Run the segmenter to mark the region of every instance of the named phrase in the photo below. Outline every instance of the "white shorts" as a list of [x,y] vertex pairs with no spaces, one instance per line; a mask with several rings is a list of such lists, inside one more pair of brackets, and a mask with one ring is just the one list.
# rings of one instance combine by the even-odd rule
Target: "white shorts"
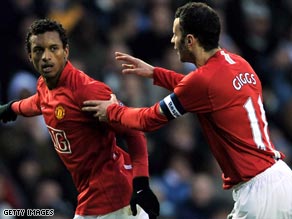
[[235,201],[233,211],[226,217],[229,219],[292,219],[292,171],[284,161],[278,160],[274,165],[245,183],[241,184],[233,189],[233,200]]
[[85,216],[75,215],[73,219],[149,219],[148,215],[138,204],[137,207],[137,215],[135,216],[132,215],[132,212],[130,208],[130,205],[113,212],[109,213],[105,215],[99,215]]

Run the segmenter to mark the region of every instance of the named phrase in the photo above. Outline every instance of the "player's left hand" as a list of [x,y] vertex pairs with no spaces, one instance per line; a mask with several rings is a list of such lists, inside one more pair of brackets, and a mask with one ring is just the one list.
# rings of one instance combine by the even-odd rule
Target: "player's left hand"
[[113,94],[111,94],[111,98],[112,99],[103,101],[101,100],[88,100],[83,102],[82,112],[83,111],[91,112],[95,113],[92,115],[99,118],[99,121],[103,121],[106,122],[108,121],[107,116],[107,109],[109,105],[113,104],[117,104],[119,103],[115,95]]
[[150,219],[156,219],[158,215],[159,217],[160,205],[158,199],[150,188],[149,184],[149,180],[148,177],[137,177],[133,179],[133,190],[132,197],[130,203],[131,209],[134,216],[137,215],[137,209],[136,205],[138,204],[148,215]]
[[4,122],[5,123],[9,122],[10,121],[15,121],[17,117],[17,115],[11,108],[11,106],[14,101],[10,101],[9,103],[2,105],[0,105],[0,121]]

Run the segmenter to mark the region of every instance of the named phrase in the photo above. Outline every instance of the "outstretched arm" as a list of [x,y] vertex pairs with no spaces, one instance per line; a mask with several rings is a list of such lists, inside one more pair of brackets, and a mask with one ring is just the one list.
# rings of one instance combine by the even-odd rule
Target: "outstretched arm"
[[16,120],[18,114],[26,117],[30,117],[34,116],[41,115],[41,111],[39,107],[38,106],[38,95],[36,94],[34,95],[29,97],[18,101],[10,101],[9,103],[2,105],[0,105],[0,121],[4,122],[5,123],[7,122]]
[[38,95],[36,94],[34,95],[29,97],[15,102],[11,105],[12,110],[18,115],[21,115],[27,117],[37,116],[42,114],[39,104],[39,102]]
[[95,112],[94,116],[104,121],[117,122],[127,127],[137,129],[143,131],[152,131],[156,130],[161,127],[165,124],[170,120],[174,119],[181,116],[186,112],[185,110],[174,93],[172,93],[166,97],[162,100],[151,107],[138,108],[134,108],[123,106],[118,103],[116,98],[114,94],[111,94],[111,99],[107,101],[90,100],[84,102],[84,107],[81,109],[84,111]]
[[100,121],[117,122],[127,127],[143,131],[153,131],[159,128],[169,121],[160,110],[159,103],[149,108],[132,108],[121,105],[117,100],[115,95],[111,93],[111,99],[107,101],[89,100],[84,102],[84,106],[82,108],[83,111],[94,112],[94,117],[98,117]]

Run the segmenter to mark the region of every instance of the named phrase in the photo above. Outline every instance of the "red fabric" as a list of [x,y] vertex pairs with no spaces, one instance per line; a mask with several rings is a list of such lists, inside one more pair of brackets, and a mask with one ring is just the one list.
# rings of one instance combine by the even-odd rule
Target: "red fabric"
[[[173,91],[173,89],[184,77],[184,75],[182,74],[177,73],[173,71],[165,69],[159,67],[155,67],[154,70],[153,79],[155,80],[152,82],[156,85],[163,87],[171,91]],[[168,76],[171,75],[171,77]]]
[[[13,103],[12,107],[15,112],[24,116],[31,116],[42,114],[46,123],[56,150],[59,156],[62,160],[71,174],[78,191],[78,205],[75,213],[79,215],[95,215],[106,214],[121,208],[129,204],[132,190],[132,186],[133,170],[126,168],[131,159],[134,166],[134,176],[148,176],[148,161],[146,140],[144,134],[141,132],[123,128],[116,124],[109,124],[101,122],[93,118],[92,114],[80,111],[84,101],[95,99],[105,100],[110,98],[111,90],[108,86],[101,82],[94,80],[75,68],[74,68],[69,61],[61,75],[58,85],[55,89],[49,90],[46,85],[42,77],[38,80],[37,89],[37,93],[32,97]],[[124,137],[129,148],[130,156],[116,145],[116,134]]]
[[[228,189],[237,184],[249,180],[275,163],[274,156],[278,154],[281,159],[285,157],[283,153],[276,151],[274,146],[270,138],[265,114],[262,103],[262,89],[260,80],[252,68],[242,57],[228,52],[224,50],[220,50],[212,57],[208,60],[206,64],[185,76],[176,73],[165,69],[159,68],[154,68],[154,84],[161,86],[173,91],[185,111],[197,114],[204,134],[214,155],[222,170],[223,188]],[[124,125],[146,131],[151,131],[157,129],[167,122],[159,111],[159,105],[158,103],[150,108],[143,108],[137,109],[124,107],[116,105],[111,105],[107,111],[110,120],[120,122]]]
[[153,106],[149,108],[133,108],[121,106],[117,104],[113,104],[108,107],[107,111],[108,119],[113,122],[119,122],[123,125],[127,127],[145,131],[152,131],[156,130],[161,127],[166,123],[168,122],[167,118],[159,112],[159,103],[158,103]]
[[[262,89],[260,80],[250,65],[241,57],[223,50],[221,50],[208,60],[207,64],[185,76],[183,80],[174,88],[174,92],[180,101],[186,111],[197,113],[199,119],[205,135],[213,153],[223,171],[223,188],[227,189],[240,182],[248,180],[272,165],[275,162],[273,157],[275,148],[270,139],[265,122],[264,113],[259,102],[262,100]],[[251,122],[251,110],[255,112],[256,121]],[[260,135],[261,146],[255,142],[256,135]],[[252,104],[248,111],[247,104]],[[259,149],[260,146],[265,147],[265,149]],[[282,159],[285,156],[281,154]]]

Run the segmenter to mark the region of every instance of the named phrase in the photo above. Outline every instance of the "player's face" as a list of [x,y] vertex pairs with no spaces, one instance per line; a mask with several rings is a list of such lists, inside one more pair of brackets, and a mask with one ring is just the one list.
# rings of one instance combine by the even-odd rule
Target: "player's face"
[[186,45],[186,37],[183,37],[180,29],[179,18],[176,18],[173,23],[173,36],[170,42],[174,44],[174,49],[176,50],[181,62],[192,62],[194,61],[192,57],[191,51],[189,51]]
[[60,75],[63,70],[67,60],[69,51],[68,47],[64,48],[58,32],[54,31],[49,31],[51,32],[46,32],[42,34],[37,35],[33,35],[30,37],[31,47],[31,52],[29,55],[30,60],[34,66],[35,69],[43,76],[47,83],[56,84]]

